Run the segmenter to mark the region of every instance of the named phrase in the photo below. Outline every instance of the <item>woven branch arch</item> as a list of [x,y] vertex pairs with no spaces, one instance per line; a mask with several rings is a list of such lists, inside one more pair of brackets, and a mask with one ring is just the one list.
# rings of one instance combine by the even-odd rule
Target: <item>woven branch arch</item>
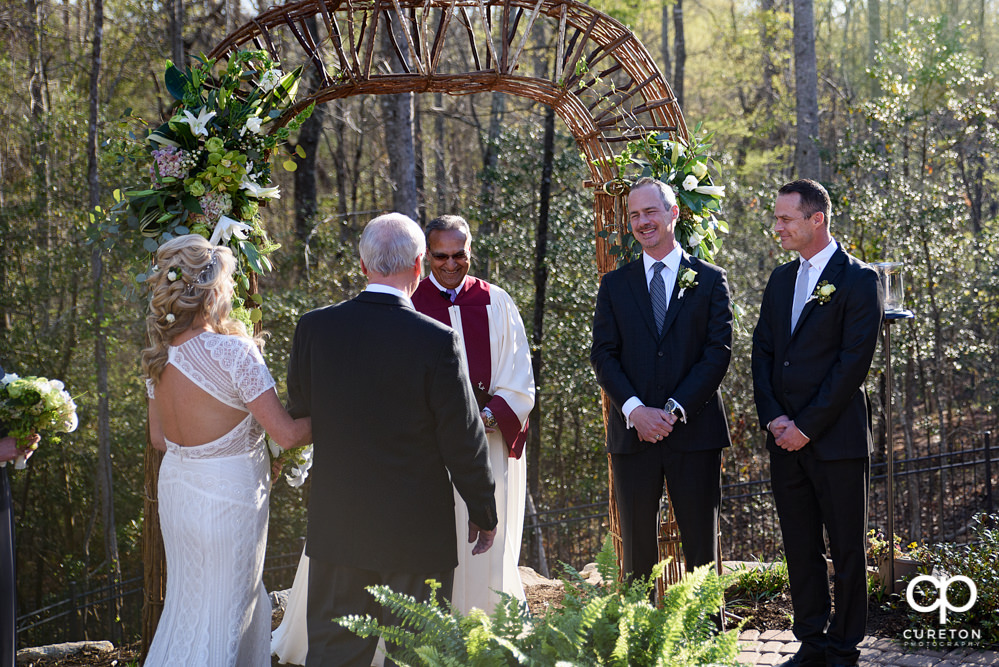
[[[594,190],[594,223],[598,269],[601,275],[615,268],[616,260],[600,231],[627,232],[626,189],[618,183],[614,158],[627,141],[656,132],[689,139],[675,96],[648,51],[626,25],[576,0],[300,0],[267,10],[230,34],[208,56],[221,59],[242,48],[264,49],[288,71],[303,64],[318,76],[302,78],[302,87],[318,82],[314,90],[299,89],[299,101],[272,126],[281,127],[308,105],[356,95],[435,92],[458,95],[498,91],[526,98],[552,107],[570,131],[589,163],[590,179],[583,184]],[[148,526],[144,547],[146,602],[143,615],[143,648],[148,649],[161,611],[165,582],[161,541],[151,536],[159,531]],[[665,576],[666,582],[678,581],[681,572],[678,531],[671,515],[660,528],[660,555],[675,558]],[[147,457],[147,520],[155,515],[155,469]],[[610,529],[620,556],[619,526],[611,487]],[[381,40],[387,39],[396,57],[385,59]],[[610,406],[604,396],[605,417]]]
[[[209,56],[220,58],[247,46],[267,51],[287,69],[303,64],[318,74],[302,80],[320,82],[316,90],[299,91],[299,100],[276,124],[282,126],[308,105],[356,95],[437,92],[454,95],[499,91],[550,105],[569,129],[588,161],[591,178],[584,184],[594,189],[594,225],[596,234],[608,227],[624,233],[623,190],[612,183],[618,174],[613,159],[627,141],[655,132],[688,138],[685,124],[673,92],[648,51],[626,25],[576,0],[302,0],[267,10],[226,37]],[[605,238],[596,236],[598,270],[602,274],[616,267]],[[381,44],[385,31],[396,57],[384,59]],[[541,70],[544,74],[532,77],[527,70]]]

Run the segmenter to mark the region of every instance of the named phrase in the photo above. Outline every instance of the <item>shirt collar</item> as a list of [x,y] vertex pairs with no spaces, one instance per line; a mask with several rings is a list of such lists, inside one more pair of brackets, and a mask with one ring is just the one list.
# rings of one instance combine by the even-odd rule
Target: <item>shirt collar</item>
[[[438,290],[442,291],[446,291],[447,288],[443,287],[437,280],[432,271],[428,276],[432,283],[436,286]],[[465,283],[467,279],[467,273],[462,279],[462,281],[459,285],[455,290],[456,294],[459,294],[463,288]]]
[[404,291],[391,286],[379,283],[369,283],[366,287],[364,291],[394,295],[400,298],[410,307],[415,309],[411,300]]
[[657,260],[653,258],[645,252],[643,252],[643,257],[645,272],[647,276],[651,270],[656,261],[661,261],[672,271],[674,275],[677,274],[683,252],[678,244],[668,255],[661,260]]
[[[837,242],[832,238],[831,241],[821,250],[817,253],[808,261],[811,267],[817,270],[818,274],[821,274],[827,264],[837,249]],[[804,259],[799,254],[799,260]]]

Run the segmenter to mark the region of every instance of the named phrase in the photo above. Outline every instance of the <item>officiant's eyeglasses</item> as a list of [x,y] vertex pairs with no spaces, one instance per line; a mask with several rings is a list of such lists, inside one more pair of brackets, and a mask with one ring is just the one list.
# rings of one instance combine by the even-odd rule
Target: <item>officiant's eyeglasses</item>
[[441,253],[431,253],[432,258],[438,261],[446,261],[450,259],[460,262],[468,259],[468,255],[466,251],[463,250],[453,254]]

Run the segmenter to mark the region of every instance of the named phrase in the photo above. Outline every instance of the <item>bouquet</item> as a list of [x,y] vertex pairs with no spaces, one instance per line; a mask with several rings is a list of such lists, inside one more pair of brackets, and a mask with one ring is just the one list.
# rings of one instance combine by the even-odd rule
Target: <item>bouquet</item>
[[[9,435],[15,438],[18,448],[26,453],[37,446],[30,443],[34,434],[44,431],[69,433],[77,428],[78,422],[75,403],[61,381],[32,376],[21,378],[14,374],[7,374],[0,381],[0,422],[6,425]],[[19,455],[15,462],[15,469],[25,469],[26,455]],[[56,437],[52,437],[53,443],[60,440]]]
[[294,488],[302,486],[312,465],[313,453],[313,445],[311,444],[289,450],[285,450],[268,436],[267,441],[272,464],[272,478],[276,478],[287,465],[289,469],[285,477],[288,484]]

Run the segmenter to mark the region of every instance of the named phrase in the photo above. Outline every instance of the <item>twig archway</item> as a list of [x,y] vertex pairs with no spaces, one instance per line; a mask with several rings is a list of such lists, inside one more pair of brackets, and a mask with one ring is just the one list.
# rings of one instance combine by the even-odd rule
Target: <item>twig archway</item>
[[[631,140],[662,132],[687,140],[687,129],[672,89],[639,39],[621,22],[576,0],[300,0],[267,10],[230,34],[208,56],[221,59],[245,47],[265,50],[287,70],[303,65],[316,75],[303,77],[301,87],[316,85],[313,90],[299,90],[298,102],[273,125],[282,126],[308,105],[358,95],[438,92],[454,96],[487,92],[504,92],[550,106],[566,125],[586,157],[591,177],[583,184],[593,189],[597,263],[601,275],[615,268],[616,260],[602,231],[626,233],[626,189],[619,184],[615,155]],[[143,637],[150,642],[162,606],[163,574],[154,547],[146,552],[147,609],[144,613]],[[618,524],[611,490],[611,531],[620,555]],[[383,39],[390,43],[395,58],[383,58]],[[155,481],[147,480],[146,495],[155,494]],[[528,71],[544,71],[543,75],[531,76]],[[156,509],[147,505],[147,516]]]

